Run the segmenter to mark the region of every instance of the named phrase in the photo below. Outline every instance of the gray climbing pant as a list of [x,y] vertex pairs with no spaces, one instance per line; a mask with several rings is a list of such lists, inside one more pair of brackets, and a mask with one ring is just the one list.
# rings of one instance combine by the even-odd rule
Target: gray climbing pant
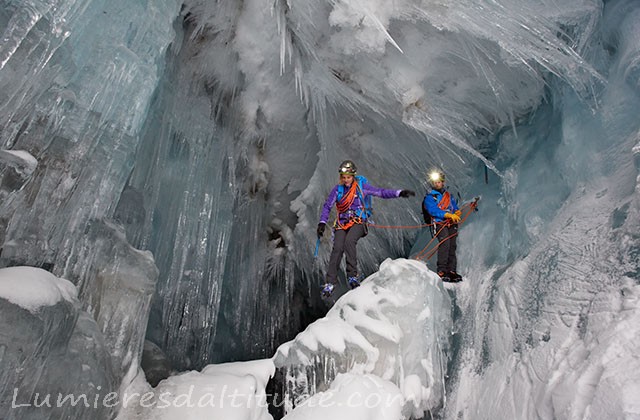
[[330,258],[327,273],[326,282],[336,284],[337,282],[338,271],[342,258],[343,254],[346,254],[346,265],[347,277],[358,277],[357,266],[357,241],[367,234],[365,225],[361,224],[355,224],[345,230],[339,229],[334,231],[334,238],[333,247]]

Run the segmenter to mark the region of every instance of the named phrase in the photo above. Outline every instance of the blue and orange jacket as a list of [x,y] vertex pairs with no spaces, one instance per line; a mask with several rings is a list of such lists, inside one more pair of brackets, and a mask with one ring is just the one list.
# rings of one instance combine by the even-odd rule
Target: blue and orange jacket
[[441,191],[433,189],[425,196],[423,204],[427,211],[433,218],[435,222],[442,222],[445,220],[444,213],[453,213],[459,209],[455,199],[445,188]]

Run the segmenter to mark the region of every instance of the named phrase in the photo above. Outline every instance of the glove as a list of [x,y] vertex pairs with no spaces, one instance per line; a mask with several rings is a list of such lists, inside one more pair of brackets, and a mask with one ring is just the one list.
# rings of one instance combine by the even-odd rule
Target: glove
[[461,217],[461,210],[456,210],[454,214],[458,216],[460,219]]
[[407,198],[408,197],[414,196],[416,195],[414,191],[408,190],[401,190],[399,194],[399,197]]
[[322,237],[324,233],[326,225],[325,223],[319,223],[317,228],[317,232],[318,238]]
[[452,222],[457,223],[460,221],[460,216],[454,213],[445,213],[444,217],[447,219],[450,219]]

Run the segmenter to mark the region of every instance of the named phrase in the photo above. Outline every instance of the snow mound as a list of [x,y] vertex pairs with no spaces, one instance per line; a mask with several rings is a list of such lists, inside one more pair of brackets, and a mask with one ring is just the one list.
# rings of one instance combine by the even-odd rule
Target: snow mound
[[74,285],[67,280],[59,278],[48,272],[40,268],[24,267],[13,267],[0,269],[0,298],[3,298],[32,312],[38,311],[41,307],[48,306],[52,306],[63,300],[73,302],[77,300],[77,291]]
[[331,385],[330,389],[325,392],[321,392],[308,399],[282,420],[323,420],[328,418],[336,420],[340,419],[357,420],[398,420],[406,418],[401,414],[404,400],[402,392],[397,386],[374,375],[347,374],[339,374]]
[[425,412],[440,409],[444,399],[444,376],[449,353],[452,323],[450,298],[437,275],[420,262],[406,259],[387,260],[382,263],[378,272],[364,280],[360,287],[342,296],[324,318],[313,323],[293,340],[281,346],[274,357],[275,367],[284,369],[286,380],[284,392],[287,410],[292,410],[307,396],[324,398],[317,393],[345,386],[345,382],[335,383],[341,373],[372,375],[379,386],[387,390],[387,382],[400,390],[403,408],[418,418]]
[[272,361],[268,359],[248,362],[239,362],[207,366],[200,372],[192,371],[173,376],[161,381],[156,388],[152,388],[144,380],[143,375],[139,375],[123,396],[123,408],[119,414],[118,420],[190,420],[213,419],[236,420],[272,420],[267,408],[265,387],[268,380],[274,373],[274,367]]

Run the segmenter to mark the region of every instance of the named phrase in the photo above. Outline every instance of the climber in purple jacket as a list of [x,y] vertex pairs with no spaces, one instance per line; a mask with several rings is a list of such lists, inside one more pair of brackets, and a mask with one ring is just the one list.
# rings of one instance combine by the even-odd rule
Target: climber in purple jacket
[[371,197],[376,196],[386,199],[391,198],[415,196],[415,192],[410,190],[391,190],[374,187],[368,183],[365,177],[357,175],[356,166],[352,161],[346,160],[339,166],[340,183],[333,188],[324,204],[317,230],[318,238],[322,237],[333,205],[336,205],[338,215],[334,225],[335,232],[332,252],[330,257],[326,280],[322,290],[322,295],[327,297],[332,295],[337,280],[338,270],[343,254],[346,254],[346,259],[348,283],[352,290],[360,285],[357,270],[357,241],[367,235],[367,223],[371,213]]

